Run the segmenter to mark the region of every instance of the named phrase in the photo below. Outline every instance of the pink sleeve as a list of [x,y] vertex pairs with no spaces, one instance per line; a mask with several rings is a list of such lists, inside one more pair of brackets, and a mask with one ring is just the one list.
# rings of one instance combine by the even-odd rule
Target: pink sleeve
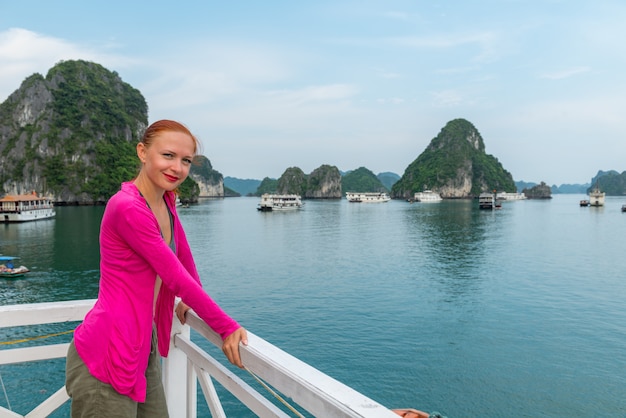
[[[196,272],[194,264],[191,268],[196,277],[193,277],[161,237],[156,219],[149,208],[140,200],[134,200],[135,207],[131,210],[120,211],[117,226],[118,233],[123,237],[133,250],[141,256],[162,280],[164,285],[172,292],[183,299],[206,323],[224,339],[241,326],[224,312],[203,289]],[[192,257],[186,239],[180,248],[185,254],[185,247],[189,253],[183,257]],[[176,220],[179,227],[174,229],[183,229]]]

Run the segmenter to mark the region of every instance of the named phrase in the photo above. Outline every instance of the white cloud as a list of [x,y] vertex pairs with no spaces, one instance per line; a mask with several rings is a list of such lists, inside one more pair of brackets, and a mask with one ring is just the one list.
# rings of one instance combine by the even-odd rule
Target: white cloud
[[20,28],[12,28],[0,33],[0,70],[0,100],[4,100],[7,96],[18,88],[24,79],[35,73],[39,73],[43,75],[59,61],[73,59],[82,59],[97,62],[104,65],[114,65],[118,67],[129,65],[133,60],[119,56],[98,52],[90,48],[61,39],[44,35]]
[[287,90],[270,92],[268,95],[278,99],[278,101],[289,105],[300,105],[306,103],[313,102],[326,101],[324,102],[348,99],[352,98],[357,94],[358,90],[355,86],[344,84],[333,84],[329,85],[311,86],[296,90]]
[[405,12],[395,11],[388,11],[383,14],[385,17],[396,20],[408,21],[410,19],[410,15],[409,14]]
[[182,48],[178,45],[164,45],[163,48],[169,58],[165,61],[161,60],[146,64],[145,70],[155,74],[147,80],[139,76],[136,84],[149,100],[151,107],[167,109],[214,103],[218,101],[227,104],[233,101],[248,100],[258,90],[290,78],[291,66],[280,52],[265,46],[252,43],[246,45],[226,42],[221,43],[197,41]]
[[576,67],[553,72],[540,75],[540,78],[555,80],[558,80],[568,78],[577,75],[589,72],[592,68],[584,66],[582,67]]
[[396,37],[387,38],[387,42],[395,45],[419,49],[452,49],[461,47],[466,48],[469,46],[476,46],[478,53],[474,55],[474,60],[479,61],[488,61],[494,59],[496,52],[495,45],[497,44],[498,38],[494,32],[484,31],[486,32],[477,32],[465,34],[452,34],[428,36],[418,36]]
[[433,99],[434,105],[438,107],[451,107],[460,105],[463,101],[463,97],[461,93],[455,90],[444,90],[431,93]]
[[393,98],[383,98],[377,99],[377,102],[384,105],[389,104],[396,105],[405,103],[405,99],[396,97],[391,97]]

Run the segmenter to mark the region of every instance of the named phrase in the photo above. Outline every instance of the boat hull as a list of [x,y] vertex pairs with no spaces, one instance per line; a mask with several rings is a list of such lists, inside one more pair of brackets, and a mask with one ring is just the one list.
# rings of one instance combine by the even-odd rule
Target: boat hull
[[14,195],[7,195],[0,199],[0,223],[19,222],[25,222],[51,218],[55,216],[55,211],[51,199],[37,196],[35,192],[30,194]]
[[27,272],[15,273],[6,273],[2,272],[4,273],[0,273],[0,279],[11,279],[20,278],[24,277]]
[[299,210],[302,206],[301,198],[299,195],[291,194],[284,195],[272,194],[263,194],[260,202],[257,207],[257,210],[263,212],[286,211]]
[[18,257],[4,256],[0,256],[0,261],[4,263],[0,265],[0,278],[5,279],[19,278],[23,276],[30,271],[26,266],[13,267],[12,261]]
[[46,209],[24,210],[18,212],[14,212],[4,211],[0,212],[0,222],[6,222],[4,223],[15,222],[26,222],[39,220],[53,218],[55,215],[55,211],[51,208]]
[[348,202],[355,203],[385,203],[391,200],[388,194],[383,192],[380,193],[376,192],[371,192],[357,193],[349,192],[345,195]]
[[594,206],[598,207],[600,206],[604,206],[604,196],[600,197],[596,197],[598,198],[591,197],[589,204],[589,206]]
[[300,206],[260,206],[256,209],[262,212],[283,211],[291,211],[300,209]]

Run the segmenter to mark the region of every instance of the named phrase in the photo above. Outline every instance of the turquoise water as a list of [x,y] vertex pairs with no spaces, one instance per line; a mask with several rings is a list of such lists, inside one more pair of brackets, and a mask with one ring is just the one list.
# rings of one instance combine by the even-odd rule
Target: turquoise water
[[[206,289],[237,320],[262,338],[385,405],[438,411],[450,417],[515,417],[626,416],[626,333],[624,237],[626,214],[619,211],[626,198],[608,197],[605,208],[579,208],[580,195],[556,195],[552,200],[507,202],[497,211],[479,211],[475,201],[447,201],[437,204],[410,204],[401,200],[382,204],[353,204],[343,201],[307,201],[302,211],[287,213],[258,213],[256,197],[210,200],[180,211]],[[21,256],[21,262],[34,270],[26,280],[0,280],[0,304],[91,298],[97,296],[98,264],[97,234],[102,207],[59,207],[55,220],[15,225],[0,225],[0,253]],[[25,413],[63,384],[63,361],[49,361],[44,365],[0,366],[0,371],[14,410]],[[4,332],[2,341],[44,332],[30,329]],[[235,403],[227,402],[229,416],[249,416]]]

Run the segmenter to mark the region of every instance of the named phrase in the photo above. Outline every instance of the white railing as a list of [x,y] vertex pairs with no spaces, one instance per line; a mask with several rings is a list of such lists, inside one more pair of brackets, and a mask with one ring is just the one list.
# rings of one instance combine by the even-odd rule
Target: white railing
[[[283,351],[259,337],[248,331],[249,345],[241,347],[242,360],[247,370],[258,382],[264,393],[262,394],[190,340],[190,327],[216,346],[221,347],[221,338],[190,310],[186,325],[182,325],[175,319],[173,329],[169,357],[163,361],[163,379],[171,418],[195,418],[197,405],[197,383],[199,382],[208,406],[213,417],[226,417],[213,382],[217,382],[230,392],[255,414],[261,417],[288,417],[306,414],[318,417],[398,418],[389,409]],[[93,305],[94,300],[0,306],[0,328],[80,321]],[[68,344],[54,344],[32,347],[0,350],[0,365],[43,360],[66,357]],[[26,417],[31,418],[46,417],[69,400],[64,386],[25,416],[0,407],[0,418]],[[285,406],[279,408],[277,399],[282,400]]]

